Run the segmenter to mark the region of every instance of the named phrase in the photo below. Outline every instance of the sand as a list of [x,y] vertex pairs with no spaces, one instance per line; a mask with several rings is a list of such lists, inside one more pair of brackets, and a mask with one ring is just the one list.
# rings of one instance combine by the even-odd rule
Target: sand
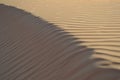
[[[1,21],[0,25],[2,25],[1,29],[1,48],[0,52],[1,62],[1,73],[0,79],[5,80],[9,80],[7,79],[14,80],[40,80],[38,79],[45,80],[115,80],[120,79],[120,51],[120,35],[119,37],[120,31],[120,18],[119,1],[107,0],[104,1],[94,0],[89,1],[91,2],[79,0],[71,1],[65,0],[67,1],[58,1],[52,0],[38,1],[30,2],[27,0],[23,2],[18,0],[11,2],[9,0],[5,2],[2,0],[1,3],[5,3],[16,7],[32,13],[33,15],[29,14],[17,9],[13,8],[1,7],[1,12],[0,16],[2,17],[0,20]],[[34,18],[33,14],[41,18],[41,20]],[[8,65],[12,65],[9,68]],[[45,56],[43,57],[43,53]],[[50,23],[55,23],[53,24]]]

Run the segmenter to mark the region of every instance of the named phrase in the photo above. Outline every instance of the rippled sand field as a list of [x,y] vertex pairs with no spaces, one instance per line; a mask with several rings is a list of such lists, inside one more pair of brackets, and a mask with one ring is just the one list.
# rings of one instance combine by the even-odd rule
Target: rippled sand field
[[[62,67],[62,69],[69,69],[64,72],[65,73],[63,79],[61,78],[53,79],[53,75],[57,74],[57,73],[52,74],[47,77],[49,78],[43,78],[43,77],[40,79],[47,80],[73,80],[115,80],[120,79],[120,29],[120,1],[118,0],[58,0],[31,0],[27,0],[23,1],[19,0],[1,0],[0,3],[2,3],[16,7],[32,13],[32,14],[42,18],[56,25],[61,29],[73,36],[76,40],[81,42],[76,45],[85,46],[89,49],[93,49],[93,52],[90,52],[91,56],[88,51],[87,54],[83,55],[83,60],[79,54],[78,57],[72,58],[70,59],[72,60],[73,58],[73,63],[72,61],[67,65],[67,67]],[[68,52],[68,56],[69,55],[73,53],[74,55],[74,51],[81,50],[81,48],[79,48]],[[81,64],[82,65],[83,62],[84,69],[78,66]],[[68,67],[72,64],[77,66]],[[1,77],[0,79],[5,80],[3,75],[2,79]],[[21,79],[14,78],[16,80],[24,79],[20,78]],[[48,68],[52,69],[52,66]],[[74,69],[71,72],[70,69]],[[64,44],[60,42],[59,44]],[[57,75],[60,75],[64,73],[62,73]],[[83,75],[87,75],[85,76],[83,78]],[[24,16],[22,19],[24,20]],[[55,57],[54,55],[53,60]],[[45,69],[48,70],[49,72],[49,69]],[[10,11],[6,12],[9,13],[9,12]],[[51,65],[54,66],[54,65],[55,64]],[[14,80],[13,79],[9,79],[12,80]],[[59,43],[59,38],[58,41]]]

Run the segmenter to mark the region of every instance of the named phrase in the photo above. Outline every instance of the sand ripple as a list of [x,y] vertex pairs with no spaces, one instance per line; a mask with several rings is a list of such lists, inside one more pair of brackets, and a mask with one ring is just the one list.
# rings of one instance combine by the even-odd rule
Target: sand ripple
[[[116,80],[120,79],[120,45],[120,39],[119,35],[120,33],[119,22],[118,24],[109,22],[110,23],[103,23],[89,22],[89,21],[84,23],[84,25],[80,24],[76,18],[71,21],[67,21],[64,23],[59,23],[64,26],[61,28],[44,20],[40,18],[38,18],[32,15],[31,14],[13,7],[2,5],[0,5],[0,80]],[[113,25],[116,27],[111,27],[111,25]],[[106,26],[100,26],[102,25],[100,24],[104,25]],[[78,22],[73,22],[76,21]],[[99,25],[98,27],[96,26]]]

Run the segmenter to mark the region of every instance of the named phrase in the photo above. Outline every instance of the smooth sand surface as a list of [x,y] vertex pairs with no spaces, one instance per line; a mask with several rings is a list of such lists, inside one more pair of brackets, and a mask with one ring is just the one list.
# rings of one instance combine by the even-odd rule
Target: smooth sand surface
[[[25,67],[20,67],[20,65],[24,65],[25,63],[18,65],[15,70],[12,71],[11,67],[14,68],[14,66],[19,60],[19,58],[16,62],[12,56],[7,56],[3,53],[9,54],[7,50],[6,46],[1,49],[1,59],[1,63],[3,63],[13,58],[13,63],[9,62],[4,64],[3,65],[0,69],[3,69],[1,73],[2,75],[0,79],[5,80],[9,79],[10,78],[10,80],[34,80],[39,80],[37,79],[46,80],[99,80],[115,80],[120,79],[120,36],[120,14],[119,16],[120,10],[120,4],[119,6],[120,1],[116,0],[104,0],[106,1],[100,0],[92,0],[88,1],[78,0],[71,1],[73,0],[67,1],[69,0],[63,1],[50,0],[38,1],[40,0],[33,1],[31,0],[31,2],[27,0],[25,1],[15,0],[17,1],[9,1],[1,0],[1,3],[7,3],[5,4],[16,6],[16,7],[24,10],[30,12],[35,15],[43,18],[48,21],[53,23],[58,26],[54,28],[57,28],[64,31],[61,32],[69,32],[69,35],[72,35],[72,37],[67,39],[69,40],[62,43],[64,42],[59,42],[59,39],[63,39],[66,37],[60,37],[60,38],[56,40],[59,44],[65,44],[64,46],[58,48],[54,46],[53,50],[54,50],[54,48],[57,52],[51,51],[51,53],[45,52],[47,57],[45,57],[45,62],[43,61],[44,65],[46,62],[46,65],[51,63],[52,65],[47,68],[45,67],[43,71],[44,74],[40,74],[42,73],[41,69],[42,69],[40,65],[37,65],[39,69],[35,73],[34,68],[37,69],[36,68],[33,63],[31,63],[24,68]],[[33,32],[37,33],[35,28],[34,32],[34,28],[31,28],[27,31],[30,25],[33,26],[41,26],[46,25],[39,21],[36,21],[29,16],[23,16],[25,15],[18,11],[19,12],[13,12],[17,10],[12,10],[8,8],[8,9],[3,10],[3,14],[4,16],[0,15],[2,17],[1,20],[2,21],[1,25],[6,26],[13,26],[11,25],[7,25],[13,23],[14,27],[10,30],[11,29],[1,27],[2,37],[1,36],[2,41],[1,45],[6,44],[4,45],[8,44],[8,49],[8,50],[12,51],[12,49],[9,45],[14,44],[11,41],[16,37],[18,37],[18,35],[14,33],[18,32],[19,35],[23,35],[19,33],[24,31],[24,37],[22,38],[25,38],[27,33],[30,33],[32,32],[32,34],[28,34],[29,37],[33,34]],[[67,54],[66,57],[62,57],[60,59],[56,60],[56,63],[52,63],[48,61],[52,58],[46,54],[56,54],[54,53],[61,54],[59,51],[63,50],[60,48],[64,48],[65,45],[67,46],[65,52],[63,52],[63,54]],[[29,42],[35,44],[39,44],[39,47],[35,48],[31,46],[30,48],[33,49],[33,50],[29,56],[34,55],[36,50],[40,54],[42,53],[37,50],[38,49],[42,50],[41,49],[40,44],[46,42],[39,42],[31,41]],[[53,68],[57,66],[61,67],[62,64],[55,64],[59,62],[65,61],[67,63],[66,66],[62,66],[62,68],[56,68],[56,70]],[[73,44],[78,46],[85,46],[88,48],[85,48],[85,52],[81,52],[82,48],[78,47],[74,49],[74,48]],[[18,53],[16,52],[10,52],[14,56],[20,54],[19,50],[23,50],[18,48]],[[43,34],[47,35],[42,37],[44,39],[51,34],[46,33],[44,32],[48,30],[43,30]],[[18,24],[20,22],[23,26],[21,29],[17,28],[15,28]],[[70,50],[66,44],[71,44],[68,41],[75,41],[75,44],[73,43],[69,46]],[[11,17],[9,18],[10,15],[6,16],[6,18],[5,19],[5,13],[9,14],[9,9],[11,12]],[[6,32],[5,34],[6,29],[11,33],[6,33],[9,35],[5,37]],[[52,43],[55,41],[53,36],[51,40],[53,39],[53,41],[52,42],[48,40],[47,42]],[[32,69],[27,66],[33,64],[33,68]],[[58,57],[56,56],[56,55],[52,55],[53,59]],[[18,22],[18,23],[9,22],[14,20]],[[39,61],[39,59],[35,58],[34,62]],[[29,26],[25,27],[22,23],[24,23]],[[49,47],[48,45],[48,49],[46,46],[45,51],[48,51]],[[10,64],[12,64],[10,68],[6,67]],[[67,57],[72,54],[72,57],[68,58],[65,58]],[[24,60],[27,58],[20,58],[20,60]],[[7,72],[11,69],[11,71],[7,74],[4,73]],[[8,20],[8,24],[4,23],[5,24],[2,23],[7,21]],[[71,38],[75,38],[75,40],[71,40]],[[25,45],[25,41],[21,46]],[[26,75],[33,75],[32,77],[28,76]],[[19,17],[23,18],[19,20],[18,19]],[[3,41],[8,40],[8,42],[8,43]],[[27,73],[23,74],[25,70],[26,72]],[[18,46],[17,42],[15,45]],[[76,52],[81,54],[76,54]],[[15,77],[10,77],[16,75]],[[36,75],[40,75],[38,76],[36,78]],[[35,23],[39,23],[39,25],[37,24]],[[56,49],[60,49],[58,51]],[[12,53],[16,53],[15,55]],[[35,39],[33,40],[36,40],[36,36]],[[11,40],[10,42],[9,39],[11,39]],[[26,49],[30,47],[25,48]],[[28,73],[31,72],[31,74]],[[2,7],[1,10],[3,9]],[[20,21],[22,20],[23,22]],[[28,21],[27,23],[25,22]],[[39,28],[38,31],[40,30]],[[57,30],[55,33],[56,34]],[[90,48],[90,53],[89,51]],[[4,69],[2,68],[5,67]],[[19,75],[22,74],[24,75]],[[23,78],[26,77],[25,79]]]

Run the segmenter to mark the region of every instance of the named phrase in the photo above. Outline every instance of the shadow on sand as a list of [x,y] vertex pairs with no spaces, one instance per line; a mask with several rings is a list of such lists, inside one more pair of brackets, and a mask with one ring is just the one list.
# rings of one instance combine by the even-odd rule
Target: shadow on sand
[[9,6],[1,4],[0,7],[0,80],[81,80],[85,79],[85,74],[87,78],[88,77],[88,73],[92,72],[94,68],[93,64],[94,60],[89,59],[92,53],[94,53],[93,49],[88,48],[79,44],[83,42],[81,41],[76,41],[78,40],[67,32],[55,25],[44,20],[44,19],[33,16],[32,14],[16,8],[14,7]]

